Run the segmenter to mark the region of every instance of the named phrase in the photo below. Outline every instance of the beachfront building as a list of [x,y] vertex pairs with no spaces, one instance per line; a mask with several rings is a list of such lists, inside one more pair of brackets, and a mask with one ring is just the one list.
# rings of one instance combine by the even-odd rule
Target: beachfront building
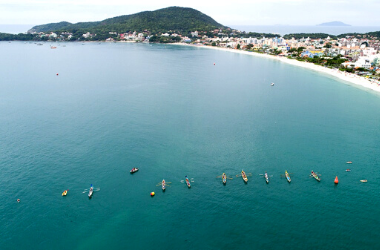
[[357,61],[354,64],[356,69],[357,68],[361,68],[370,69],[372,65],[371,64],[371,59],[368,57],[359,57]]
[[318,50],[307,50],[301,53],[301,57],[306,57],[313,58],[317,56],[318,57],[320,57],[324,55],[324,53],[322,51]]

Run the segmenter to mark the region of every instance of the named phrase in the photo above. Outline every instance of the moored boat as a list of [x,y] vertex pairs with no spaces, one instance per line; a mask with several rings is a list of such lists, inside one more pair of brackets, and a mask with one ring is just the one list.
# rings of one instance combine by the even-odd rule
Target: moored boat
[[348,164],[352,164],[352,161],[347,161],[349,162],[345,162]]
[[62,196],[66,196],[68,191],[69,190],[65,190],[64,192],[63,190]]
[[286,170],[285,172],[285,176],[288,182],[290,183],[291,181],[291,179],[289,174]]
[[224,172],[222,175],[222,180],[223,184],[226,184],[227,178],[226,174]]
[[131,175],[132,174],[138,171],[140,169],[136,168],[132,168],[130,171]]
[[321,180],[319,176],[318,177],[318,173],[317,175],[314,171],[311,171],[311,176],[315,178],[316,180],[320,182]]
[[90,198],[91,198],[93,194],[93,188],[92,183],[89,191],[88,196]]
[[248,179],[246,174],[242,169],[241,174],[241,175],[245,183],[249,182],[248,181]]
[[366,180],[360,180],[360,182],[366,183],[368,181]]
[[344,171],[349,172],[351,171],[351,169],[347,169]]
[[186,180],[185,178],[186,184],[188,187],[189,189],[191,186],[190,181],[187,176],[185,176]]

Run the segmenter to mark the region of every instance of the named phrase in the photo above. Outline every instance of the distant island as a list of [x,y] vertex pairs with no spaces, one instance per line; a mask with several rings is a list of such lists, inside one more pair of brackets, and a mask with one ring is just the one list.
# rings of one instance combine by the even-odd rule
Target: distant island
[[333,22],[328,22],[319,24],[316,26],[351,26],[351,25],[343,23],[344,22],[336,21],[331,21]]

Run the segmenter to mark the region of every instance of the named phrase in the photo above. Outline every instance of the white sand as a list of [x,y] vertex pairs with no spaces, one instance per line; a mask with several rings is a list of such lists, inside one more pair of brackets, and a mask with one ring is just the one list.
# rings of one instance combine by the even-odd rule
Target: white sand
[[245,51],[234,49],[223,48],[210,46],[201,46],[185,44],[181,43],[177,43],[177,45],[182,45],[196,47],[214,49],[236,53],[244,54],[252,56],[263,57],[276,60],[297,66],[302,67],[320,72],[331,75],[349,83],[354,86],[360,86],[364,88],[373,90],[380,93],[380,82],[378,81],[367,79],[363,77],[358,76],[354,74],[343,72],[337,69],[332,69],[306,62],[297,61],[297,60],[284,57],[275,56],[271,55]]

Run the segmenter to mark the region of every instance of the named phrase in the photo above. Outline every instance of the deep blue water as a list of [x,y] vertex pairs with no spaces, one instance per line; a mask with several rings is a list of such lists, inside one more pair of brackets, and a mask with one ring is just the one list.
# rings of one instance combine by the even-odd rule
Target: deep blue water
[[[55,43],[56,49],[50,49],[49,43],[39,46],[32,43],[0,42],[0,198],[0,249],[177,249],[181,248],[206,249],[353,249],[378,249],[380,244],[376,237],[379,233],[380,133],[380,95],[347,84],[329,76],[269,59],[208,49],[169,45],[102,43]],[[236,175],[243,169],[252,174],[247,185]],[[233,178],[224,187],[217,177],[224,172]],[[171,183],[164,194],[157,185],[163,178]],[[311,170],[319,172],[323,180],[319,183],[309,177]],[[86,190],[91,184],[98,190],[89,201]],[[189,190],[183,182],[185,174],[195,180]],[[280,176],[286,169],[292,174],[292,184]],[[260,175],[266,171],[272,176],[268,185]],[[140,171],[131,176],[129,169],[139,167]],[[334,187],[334,177],[339,176],[340,183]],[[60,195],[66,189],[70,189],[66,198]],[[153,190],[157,194],[153,198],[149,195]],[[367,179],[369,183],[361,183],[360,179]]]

